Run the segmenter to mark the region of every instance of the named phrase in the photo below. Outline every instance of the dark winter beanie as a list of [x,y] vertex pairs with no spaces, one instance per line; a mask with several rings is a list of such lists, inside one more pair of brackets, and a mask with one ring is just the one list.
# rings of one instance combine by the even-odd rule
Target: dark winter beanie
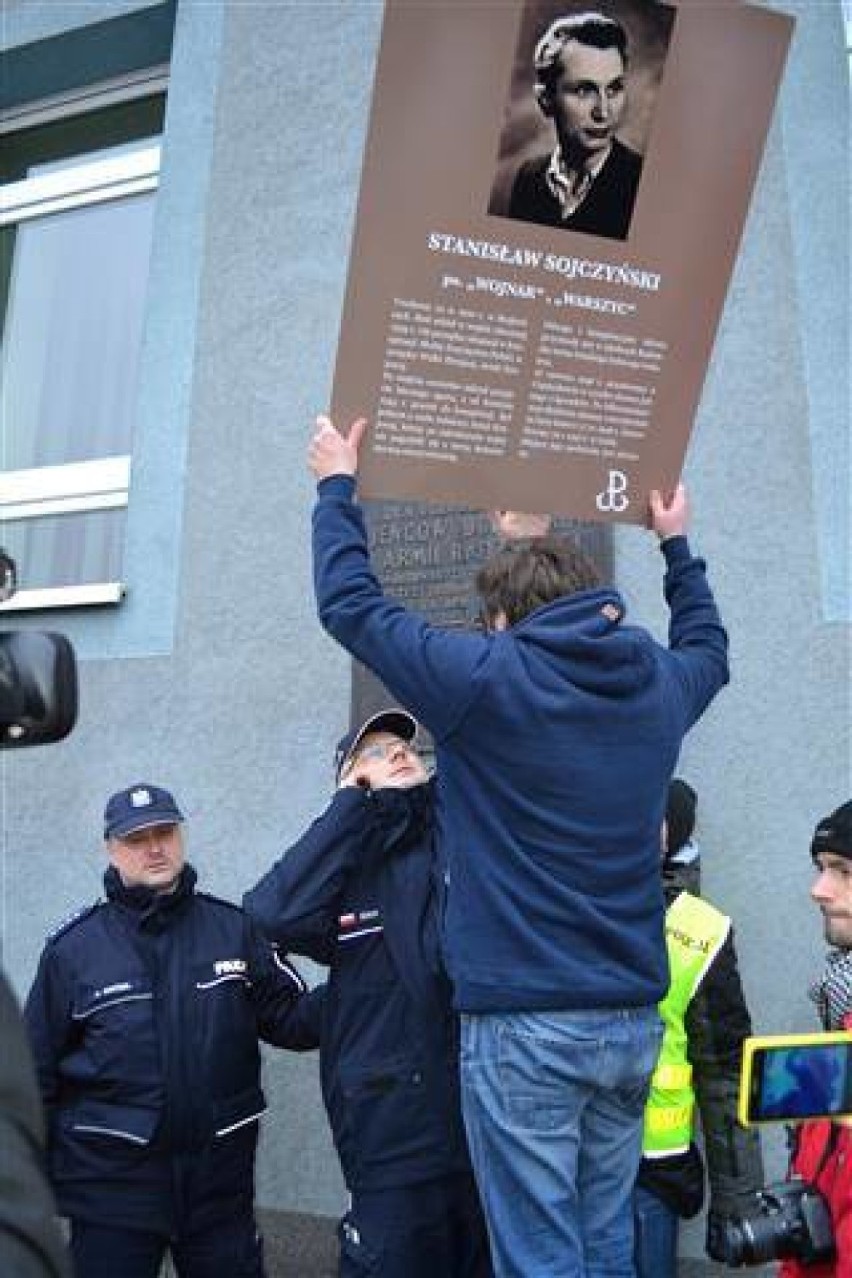
[[814,860],[822,853],[832,853],[852,860],[852,799],[822,819],[816,826],[811,845],[811,855]]
[[697,799],[697,795],[690,785],[681,779],[676,778],[670,784],[666,812],[667,836],[667,857],[670,858],[678,853],[690,838],[694,830]]

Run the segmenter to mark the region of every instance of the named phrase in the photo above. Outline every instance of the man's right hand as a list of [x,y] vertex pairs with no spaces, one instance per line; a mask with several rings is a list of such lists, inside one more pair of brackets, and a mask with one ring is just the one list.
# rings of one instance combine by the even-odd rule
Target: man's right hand
[[366,776],[355,771],[351,771],[338,782],[338,790],[346,788],[358,788],[371,791],[372,787],[369,780]]
[[331,476],[340,474],[353,476],[357,473],[359,448],[367,427],[366,419],[357,419],[351,426],[347,436],[341,435],[328,416],[319,416],[316,420],[315,431],[308,449],[308,463],[318,482]]
[[685,486],[680,482],[672,494],[665,498],[659,490],[652,490],[649,497],[650,526],[662,542],[673,536],[685,535],[689,520],[689,506]]

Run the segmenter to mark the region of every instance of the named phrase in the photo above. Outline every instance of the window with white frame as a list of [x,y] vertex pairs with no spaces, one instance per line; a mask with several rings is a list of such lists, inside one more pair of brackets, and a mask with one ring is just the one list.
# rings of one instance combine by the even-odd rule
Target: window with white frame
[[121,561],[137,387],[165,99],[161,76],[154,92],[149,81],[88,92],[70,115],[66,104],[0,122],[0,177],[0,317],[3,321],[0,395],[0,542],[18,563],[19,591],[3,609],[117,602],[122,596]]

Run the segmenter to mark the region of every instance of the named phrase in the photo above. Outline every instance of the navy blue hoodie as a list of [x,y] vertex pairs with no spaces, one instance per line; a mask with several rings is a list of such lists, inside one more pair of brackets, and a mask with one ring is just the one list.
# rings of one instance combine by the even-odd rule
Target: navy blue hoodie
[[365,529],[351,477],[336,475],[320,483],[313,525],[315,587],[321,623],[341,644],[379,677],[391,694],[431,731],[436,744],[438,846],[447,870],[442,937],[457,1008],[470,1012],[642,1007],[658,1003],[668,984],[663,934],[664,904],[659,870],[660,832],[668,789],[683,737],[728,678],[727,641],[700,559],[692,557],[685,537],[670,537],[661,546],[666,563],[665,594],[671,611],[669,645],[663,648],[644,629],[624,624],[625,605],[616,590],[581,591],[543,606],[503,633],[481,635],[442,630],[385,596],[370,564]]

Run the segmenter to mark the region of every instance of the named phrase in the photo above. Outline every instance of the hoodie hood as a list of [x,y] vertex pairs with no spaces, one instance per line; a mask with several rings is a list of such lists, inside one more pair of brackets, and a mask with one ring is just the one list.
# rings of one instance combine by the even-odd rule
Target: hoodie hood
[[571,685],[598,696],[619,698],[643,690],[654,677],[653,643],[645,631],[624,624],[626,607],[619,593],[611,589],[595,589],[563,597],[536,610],[511,629],[521,661],[528,654],[534,661],[537,682],[552,682],[555,690],[564,685]]

